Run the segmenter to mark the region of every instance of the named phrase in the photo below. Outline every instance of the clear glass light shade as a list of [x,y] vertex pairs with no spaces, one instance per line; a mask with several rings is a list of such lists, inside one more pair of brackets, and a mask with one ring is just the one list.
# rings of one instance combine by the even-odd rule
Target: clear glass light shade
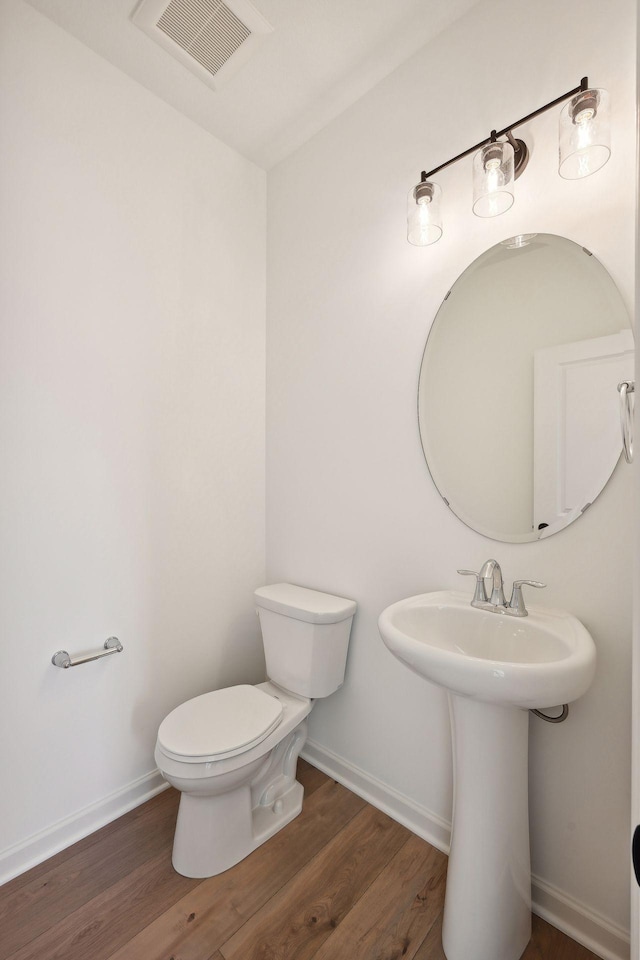
[[425,246],[436,242],[442,236],[441,189],[438,184],[431,182],[422,182],[410,190],[408,197],[407,238],[410,243],[420,246]]
[[507,211],[514,203],[514,150],[510,142],[495,141],[486,145],[475,154],[473,160],[473,213],[480,217],[494,217]]
[[559,172],[562,177],[568,179],[579,179],[590,175],[600,169],[608,160],[611,152],[610,139],[609,94],[604,90],[598,88],[579,92],[566,103],[560,115],[559,140]]

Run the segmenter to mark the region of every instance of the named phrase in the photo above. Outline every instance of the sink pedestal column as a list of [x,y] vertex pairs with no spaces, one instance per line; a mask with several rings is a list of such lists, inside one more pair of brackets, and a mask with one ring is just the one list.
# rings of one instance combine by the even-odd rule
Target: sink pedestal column
[[528,801],[528,732],[529,714],[527,710],[481,702],[449,694],[454,764],[454,798],[451,849],[448,870],[443,927],[443,945],[447,960],[519,960],[531,936],[531,894]]

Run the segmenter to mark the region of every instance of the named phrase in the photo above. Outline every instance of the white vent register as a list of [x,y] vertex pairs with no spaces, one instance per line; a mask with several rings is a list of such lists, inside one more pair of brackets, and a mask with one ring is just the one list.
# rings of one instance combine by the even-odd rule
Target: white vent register
[[216,89],[247,61],[273,29],[248,0],[151,0],[142,0],[133,15],[132,21],[175,58],[208,85]]

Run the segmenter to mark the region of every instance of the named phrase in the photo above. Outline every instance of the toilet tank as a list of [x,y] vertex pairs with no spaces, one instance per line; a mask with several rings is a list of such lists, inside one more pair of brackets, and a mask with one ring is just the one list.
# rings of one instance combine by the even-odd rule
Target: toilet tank
[[290,692],[313,699],[327,697],[343,684],[351,625],[357,605],[354,601],[288,583],[279,583],[259,588],[254,595],[262,632],[268,678]]

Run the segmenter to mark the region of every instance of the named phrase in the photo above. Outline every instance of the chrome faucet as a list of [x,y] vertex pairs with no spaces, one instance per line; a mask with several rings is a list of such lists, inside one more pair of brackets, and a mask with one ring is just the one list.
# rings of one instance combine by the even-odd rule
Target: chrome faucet
[[[476,577],[476,585],[471,606],[493,612],[516,617],[523,617],[528,615],[522,593],[522,586],[527,585],[537,588],[543,588],[547,585],[539,581],[527,580],[514,581],[510,600],[508,604],[505,599],[502,572],[499,563],[492,558],[484,563],[480,571],[460,570],[456,571],[461,575],[468,575]],[[487,596],[486,580],[491,580],[492,586],[490,597]]]
[[489,559],[482,567],[479,574],[483,581],[492,578],[492,590],[489,601],[490,605],[494,606],[505,607],[506,603],[503,586],[503,580],[501,568],[498,562],[493,559]]

